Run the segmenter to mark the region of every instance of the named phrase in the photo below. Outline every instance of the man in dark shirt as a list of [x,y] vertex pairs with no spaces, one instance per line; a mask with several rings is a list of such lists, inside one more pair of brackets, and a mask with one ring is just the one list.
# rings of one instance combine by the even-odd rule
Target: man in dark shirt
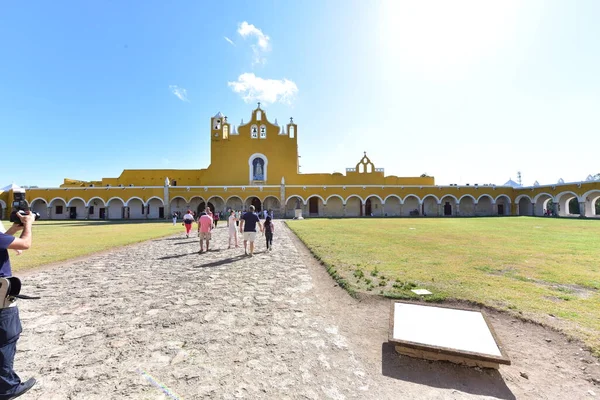
[[262,232],[263,228],[259,218],[255,213],[255,208],[252,204],[249,208],[249,211],[244,214],[240,222],[240,231],[243,235],[243,239],[245,254],[248,255],[247,249],[247,242],[250,242],[250,252],[249,254],[252,258],[254,250],[254,242],[257,234],[256,225],[258,224]]
[[[14,359],[16,351],[16,344],[22,331],[18,310],[19,309],[15,306],[4,308],[0,308],[0,400],[6,400],[16,398],[28,391],[36,382],[35,378],[31,378],[25,382],[22,382],[18,375],[14,372],[13,367]],[[26,250],[31,247],[32,239],[32,225],[35,218],[34,214],[29,213],[26,215],[17,214],[21,221],[22,225],[14,224],[4,233],[0,233],[0,277],[5,277],[12,276],[11,266],[8,249],[21,250]],[[22,229],[22,232],[19,238],[12,236]]]

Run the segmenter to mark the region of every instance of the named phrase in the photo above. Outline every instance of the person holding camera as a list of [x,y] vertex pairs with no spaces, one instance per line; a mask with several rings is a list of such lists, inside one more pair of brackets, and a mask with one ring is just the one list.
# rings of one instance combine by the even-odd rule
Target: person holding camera
[[[13,369],[13,365],[16,349],[16,344],[22,331],[21,323],[17,306],[12,305],[5,308],[0,308],[0,400],[5,400],[17,398],[33,387],[36,382],[35,377],[23,382]],[[35,219],[35,214],[28,212],[16,213],[21,223],[15,223],[4,233],[0,233],[0,278],[12,276],[10,260],[8,249],[21,250],[26,250],[30,248],[32,243],[32,225]],[[22,230],[19,238],[12,235]]]

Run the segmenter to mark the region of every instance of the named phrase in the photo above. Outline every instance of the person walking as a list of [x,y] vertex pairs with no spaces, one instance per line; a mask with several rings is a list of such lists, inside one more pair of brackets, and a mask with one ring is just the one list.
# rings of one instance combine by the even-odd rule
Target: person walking
[[213,216],[214,226],[216,229],[219,219],[220,219],[219,214],[219,212],[215,212]]
[[198,221],[198,233],[200,244],[200,249],[199,254],[202,254],[204,251],[204,242],[206,242],[206,252],[210,251],[209,250],[209,243],[211,239],[211,232],[213,228],[213,220],[206,212],[202,212]]
[[177,212],[173,212],[172,215],[173,226],[175,226],[177,222]]
[[228,219],[229,244],[228,248],[230,249],[232,245],[232,239],[234,239],[236,249],[237,248],[239,247],[238,242],[236,224],[236,214],[234,210],[230,210],[230,215]]
[[267,216],[264,223],[264,235],[265,235],[267,251],[272,251],[272,244],[274,229],[274,225],[270,216]]
[[[255,208],[252,204],[249,208],[249,211],[244,214],[240,222],[240,231],[243,235],[244,250],[246,255],[253,256],[254,250],[254,242],[257,234],[256,225],[258,225],[262,232],[263,228],[259,218],[255,213]],[[247,244],[249,241],[249,248],[250,252],[248,254],[247,248]]]
[[189,238],[189,236],[194,220],[191,210],[188,210],[186,214],[185,214],[183,218],[183,222],[185,227],[186,234],[186,238]]

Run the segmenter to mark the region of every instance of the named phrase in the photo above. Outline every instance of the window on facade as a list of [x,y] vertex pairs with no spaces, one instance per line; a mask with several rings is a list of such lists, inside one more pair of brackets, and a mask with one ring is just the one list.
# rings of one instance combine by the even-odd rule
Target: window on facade
[[228,138],[228,127],[229,126],[225,125],[223,127],[223,138],[226,139]]
[[260,121],[262,116],[262,112],[261,111],[257,111],[256,114],[256,120],[259,121]]
[[372,166],[371,164],[367,164],[366,168],[366,172],[369,173],[373,172],[372,171]]
[[56,214],[58,215],[63,214],[63,206],[59,206],[61,205],[57,206],[56,207]]
[[360,173],[364,173],[364,166],[363,164],[359,164],[358,168],[358,172]]
[[257,126],[252,126],[251,131],[251,138],[257,138],[258,136],[258,130]]
[[260,138],[266,138],[266,128],[263,124],[263,126],[261,126],[260,131]]
[[94,206],[90,206],[89,209],[89,214],[92,215],[94,214]]
[[294,138],[295,131],[294,126],[290,126],[289,131],[289,136],[290,138]]

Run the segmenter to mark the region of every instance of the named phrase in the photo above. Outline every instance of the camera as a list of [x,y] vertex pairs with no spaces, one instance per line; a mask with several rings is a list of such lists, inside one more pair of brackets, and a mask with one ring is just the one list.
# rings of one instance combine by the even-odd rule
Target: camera
[[[13,210],[10,215],[10,223],[19,223],[21,226],[22,224],[17,214],[25,215],[30,210],[28,205],[25,199],[25,193],[19,193],[15,192],[13,195],[13,200],[12,207],[13,205]],[[36,212],[30,212],[35,215],[35,220],[38,220],[40,218],[40,214]]]

